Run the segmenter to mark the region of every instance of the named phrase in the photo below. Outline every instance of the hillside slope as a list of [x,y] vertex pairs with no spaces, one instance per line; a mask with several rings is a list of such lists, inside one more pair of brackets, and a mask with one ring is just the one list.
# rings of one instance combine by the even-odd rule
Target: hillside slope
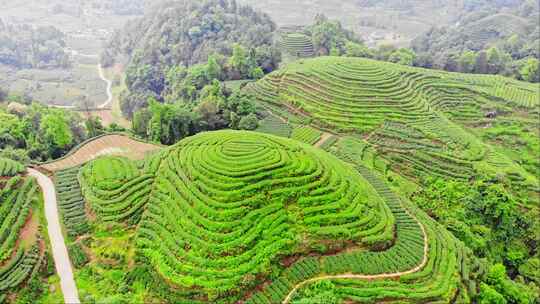
[[133,163],[123,158],[105,158],[94,161],[85,166],[81,173],[84,196],[101,220],[139,222],[137,229],[137,251],[140,259],[158,273],[165,283],[174,288],[178,299],[234,301],[278,268],[278,261],[285,256],[359,248],[386,248],[393,243],[395,218],[388,207],[369,185],[356,171],[327,153],[294,141],[273,136],[246,132],[220,131],[201,134],[187,139],[147,160],[142,171]]
[[[540,97],[538,86],[502,77],[451,73],[409,67],[365,59],[334,57],[324,57],[299,61],[269,75],[263,79],[247,86],[246,90],[256,95],[265,107],[276,113],[291,112],[311,120],[317,127],[347,135],[360,134],[368,145],[376,150],[380,156],[391,164],[391,169],[413,178],[432,176],[468,180],[480,173],[504,176],[508,188],[517,195],[523,195],[525,205],[538,207],[538,175],[540,163],[530,157],[538,154],[540,147],[530,140],[538,128],[537,116]],[[513,132],[523,141],[511,142],[500,136],[502,126],[514,126],[520,132]],[[524,153],[514,153],[517,144]]]
[[26,177],[21,174],[24,169],[23,165],[11,160],[0,158],[0,288],[0,302],[4,303],[7,298],[17,299],[18,293],[27,292],[25,284],[31,279],[36,277],[40,267],[45,263],[46,246],[40,231],[38,200],[40,193],[38,186],[34,178]]

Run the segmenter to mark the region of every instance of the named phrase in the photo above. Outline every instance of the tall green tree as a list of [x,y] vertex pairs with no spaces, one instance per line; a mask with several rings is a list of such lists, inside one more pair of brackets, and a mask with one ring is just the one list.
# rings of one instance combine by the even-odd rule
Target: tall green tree
[[53,111],[43,116],[42,121],[41,119],[40,129],[43,135],[44,140],[52,154],[55,158],[64,149],[68,148],[72,144],[73,140],[73,134],[71,130],[70,126],[63,112],[59,111]]
[[540,82],[540,62],[538,59],[534,58],[529,58],[521,69],[520,72],[522,79],[531,82],[536,82],[534,83]]
[[477,54],[473,51],[464,51],[460,56],[458,60],[459,70],[460,72],[469,73],[473,72],[474,70],[475,65],[477,57]]
[[232,56],[229,61],[230,66],[239,72],[242,78],[248,75],[249,75],[250,69],[248,57],[246,49],[239,44],[237,43],[233,45],[233,52]]

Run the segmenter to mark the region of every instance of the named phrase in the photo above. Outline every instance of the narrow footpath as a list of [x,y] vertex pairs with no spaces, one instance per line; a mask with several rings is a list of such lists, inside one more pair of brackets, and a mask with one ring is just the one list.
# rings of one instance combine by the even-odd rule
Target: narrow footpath
[[44,198],[45,212],[48,233],[52,248],[53,257],[57,273],[60,278],[61,289],[64,297],[65,304],[79,304],[80,302],[67,249],[63,236],[60,223],[57,202],[55,187],[51,179],[45,175],[36,170],[28,168],[29,175],[36,178],[42,190]]

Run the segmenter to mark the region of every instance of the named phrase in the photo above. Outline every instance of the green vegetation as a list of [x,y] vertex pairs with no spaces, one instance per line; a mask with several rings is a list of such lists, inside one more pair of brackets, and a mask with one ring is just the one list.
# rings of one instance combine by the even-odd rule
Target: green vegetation
[[395,219],[389,209],[355,171],[324,152],[287,139],[250,132],[221,131],[200,134],[189,138],[147,160],[141,170],[125,159],[103,158],[92,162],[84,167],[81,176],[85,198],[101,220],[137,223],[137,244],[138,260],[144,265],[148,265],[161,279],[175,287],[168,298],[233,302],[248,290],[261,283],[259,278],[274,275],[281,268],[277,262],[282,255],[305,254],[313,251],[322,253],[356,247],[373,248],[384,248],[392,243]]
[[330,151],[333,146],[338,142],[339,138],[338,136],[332,135],[321,144],[320,148],[326,151]]
[[[316,303],[320,301],[327,303],[338,303],[343,300],[364,303],[371,303],[380,300],[395,300],[410,303],[429,300],[433,301],[448,302],[458,294],[461,301],[465,302],[476,294],[475,288],[468,288],[482,272],[482,267],[464,246],[420,211],[413,208],[416,218],[409,214],[410,203],[401,200],[381,179],[366,168],[360,165],[356,169],[373,187],[390,208],[396,219],[396,239],[392,247],[384,251],[344,253],[317,259],[309,258],[297,263],[260,293],[255,294],[250,303],[272,303],[279,302],[287,295],[294,285],[307,279],[345,273],[365,275],[374,275],[408,270],[423,264],[424,246],[429,246],[424,266],[417,271],[400,275],[399,279],[369,278],[346,278],[329,280],[321,278],[303,287],[294,295],[292,303]],[[427,244],[424,243],[424,230],[427,238]],[[417,219],[421,220],[422,227],[418,224]]]
[[[435,219],[465,243],[477,256],[486,257],[493,261],[503,262],[509,269],[509,273],[518,273],[520,265],[524,265],[529,257],[529,250],[528,245],[538,241],[534,213],[521,213],[514,198],[493,180],[481,179],[477,180],[473,183],[437,179],[424,182],[427,186],[415,193],[413,199],[419,207],[425,210]],[[531,281],[535,280],[535,276],[524,268],[521,275]]]
[[303,142],[307,144],[312,145],[319,141],[323,133],[319,131],[308,126],[301,126],[303,127],[298,127],[293,129],[291,137],[292,138],[301,142]]
[[[16,299],[19,292],[23,291],[24,283],[34,278],[42,262],[44,255],[44,245],[40,237],[38,226],[37,206],[39,192],[37,182],[32,178],[26,178],[20,175],[0,179],[0,294],[4,296],[11,296],[12,299]],[[15,166],[22,167],[19,163]]]
[[[312,123],[316,127],[337,132],[342,138],[331,141],[323,148],[358,166],[367,166],[383,174],[402,198],[408,198],[440,223],[436,224],[425,215],[418,218],[444,244],[456,244],[454,249],[436,249],[453,252],[467,251],[468,260],[485,257],[488,265],[503,263],[510,278],[507,284],[525,295],[521,303],[530,303],[537,293],[536,276],[529,268],[535,261],[538,236],[534,231],[538,228],[534,220],[539,208],[538,174],[540,165],[534,156],[539,154],[537,119],[540,93],[537,86],[497,76],[450,73],[416,68],[365,59],[336,57],[326,57],[299,61],[246,86],[245,90],[255,95],[262,104],[281,116],[294,115]],[[380,285],[355,279],[319,281],[300,290],[299,303],[306,303],[328,296],[337,301],[369,301],[388,299],[411,301],[438,296],[449,302],[449,278],[443,279],[444,285],[434,287],[439,276],[426,278],[425,291],[382,281]],[[485,297],[483,293],[498,294],[511,303],[512,296],[504,294],[500,286],[481,275],[481,270],[477,277],[467,279],[469,294],[462,302],[479,301]],[[285,291],[298,282],[282,277]],[[387,291],[396,288],[400,293],[376,293],[383,285]],[[261,301],[272,300],[270,294],[264,294]],[[315,271],[315,277],[326,273]]]
[[[76,113],[60,109],[48,108],[37,103],[33,103],[29,106],[21,105],[17,103],[12,103],[6,108],[0,105],[0,156],[15,159],[21,162],[26,163],[32,160],[41,161],[45,161],[53,158],[57,158],[68,152],[73,147],[87,138],[87,132],[85,128],[82,124],[82,118]],[[14,108],[13,105],[19,105]]]
[[[25,175],[25,164],[59,158],[86,139],[111,130],[124,130],[114,123],[106,130],[98,117],[84,119],[70,111],[44,107],[32,102],[32,96],[47,96],[43,101],[63,104],[73,95],[80,107],[105,98],[83,94],[87,89],[101,93],[104,83],[87,75],[95,74],[99,47],[84,45],[89,36],[110,40],[99,60],[116,86],[112,115],[123,114],[132,120],[130,134],[146,141],[170,145],[157,152],[148,146],[132,151],[133,143],[117,135],[94,141],[95,145],[56,164],[43,164],[41,169],[76,167],[54,172],[60,214],[81,301],[85,303],[213,303],[222,304],[411,303],[537,304],[540,297],[539,215],[540,207],[540,86],[540,67],[538,49],[538,4],[530,0],[465,0],[461,1],[368,0],[315,3],[300,16],[293,10],[284,17],[295,21],[314,17],[310,12],[321,11],[342,15],[338,22],[317,14],[312,24],[290,25],[279,29],[268,16],[234,0],[166,1],[154,4],[147,1],[94,0],[73,4],[55,0],[42,6],[53,19],[63,15],[82,18],[89,29],[70,28],[66,37],[55,28],[16,26],[0,22],[0,74],[4,75],[0,97],[0,303],[61,303],[62,291],[47,249],[43,212],[36,180]],[[107,25],[103,32],[89,25],[109,10],[118,19],[127,14],[146,14],[110,36],[123,22]],[[265,2],[280,3],[281,11],[307,2],[278,0]],[[68,72],[68,55],[86,78]],[[441,27],[428,30],[409,45],[412,35],[434,23]],[[16,1],[0,13],[9,15],[18,10]],[[366,41],[343,25],[352,23]],[[65,82],[78,87],[61,94]],[[118,152],[140,160],[106,155]],[[106,110],[99,114],[109,123]]]
[[295,56],[299,58],[306,57],[311,57],[315,54],[313,44],[311,37],[301,33],[289,32],[284,32],[281,36],[281,42],[282,48],[286,50],[289,54]]
[[56,172],[54,178],[56,190],[57,191],[58,203],[63,222],[68,235],[71,237],[76,237],[84,234],[88,232],[89,228],[86,215],[85,204],[79,185],[78,178],[79,167],[68,169]]
[[24,167],[21,163],[5,158],[0,158],[0,176],[7,176],[11,177],[16,175],[24,171]]
[[[530,160],[527,170],[520,166],[521,161],[515,162],[495,147],[484,143],[474,135],[478,132],[489,132],[480,126],[502,122],[521,125],[527,128],[521,133],[524,139],[530,136],[537,124],[534,117],[540,94],[537,86],[500,77],[449,73],[415,68],[358,58],[326,57],[299,61],[269,75],[257,83],[247,84],[246,90],[253,93],[263,103],[308,115],[318,127],[346,133],[369,134],[367,141],[396,171],[413,178],[432,175],[467,180],[478,172],[488,174],[504,176],[506,187],[526,204],[532,206],[538,204],[538,179],[531,170],[535,162]],[[526,147],[537,154],[539,147],[531,142]],[[514,108],[523,109],[518,116]]]
[[256,130],[258,132],[270,134],[288,138],[291,136],[292,128],[285,122],[278,117],[274,115],[268,114],[269,115],[260,121],[259,126]]
[[231,92],[220,81],[214,80],[211,84],[204,87],[201,93],[201,98],[198,103],[189,105],[178,103],[171,104],[167,103],[163,104],[151,98],[149,106],[136,112],[133,119],[133,131],[140,137],[164,144],[173,144],[186,137],[202,131],[216,130],[226,128],[246,130],[255,130],[258,126],[258,118],[255,114],[256,110],[253,97],[238,90]]

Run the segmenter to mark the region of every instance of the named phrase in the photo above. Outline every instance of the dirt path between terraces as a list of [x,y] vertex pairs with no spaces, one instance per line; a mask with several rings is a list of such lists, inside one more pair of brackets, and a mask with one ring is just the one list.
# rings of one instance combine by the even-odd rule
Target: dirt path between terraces
[[55,187],[51,179],[45,175],[36,170],[28,168],[29,175],[35,177],[43,192],[45,214],[47,221],[47,228],[49,237],[51,244],[53,257],[57,274],[59,275],[61,288],[64,298],[65,304],[78,304],[80,302],[71,264],[63,236],[60,223],[57,202]]
[[397,278],[401,276],[411,274],[417,272],[423,268],[427,264],[429,247],[427,234],[423,225],[423,224],[418,221],[416,217],[410,214],[409,211],[406,211],[410,216],[414,218],[419,225],[422,231],[424,238],[424,247],[423,258],[421,263],[415,267],[409,270],[401,272],[391,273],[386,273],[374,275],[366,275],[349,273],[336,275],[329,275],[321,276],[309,279],[300,283],[296,284],[294,288],[288,293],[287,297],[283,300],[282,304],[288,304],[293,296],[297,290],[306,285],[314,282],[331,279],[350,279],[371,280],[393,278]]
[[[428,260],[428,254],[429,250],[428,237],[424,225],[413,215],[404,207],[403,207],[406,212],[416,221],[421,229],[423,235],[424,243],[423,258],[420,264],[413,268],[409,270],[400,272],[392,273],[385,273],[374,275],[368,275],[348,273],[336,275],[326,275],[313,278],[303,281],[295,285],[293,289],[288,293],[286,297],[282,302],[282,304],[288,304],[298,289],[308,284],[315,282],[324,280],[339,279],[348,279],[371,280],[394,278],[397,278],[401,276],[411,274],[420,271],[427,264]],[[325,140],[321,139],[316,145],[320,143]]]
[[332,134],[325,132],[324,131],[320,139],[314,145],[315,147],[320,148],[329,138],[333,136]]

